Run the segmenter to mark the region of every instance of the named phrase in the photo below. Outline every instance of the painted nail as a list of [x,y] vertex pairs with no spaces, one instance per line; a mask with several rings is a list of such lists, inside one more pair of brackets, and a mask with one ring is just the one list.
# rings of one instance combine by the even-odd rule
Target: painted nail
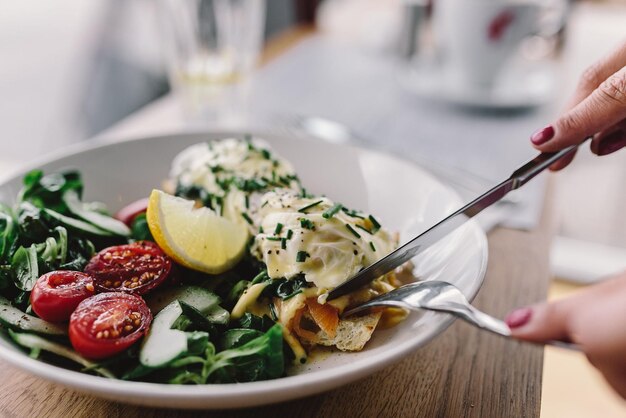
[[602,156],[610,154],[626,146],[626,132],[622,131],[618,131],[613,133],[604,139],[599,145],[598,152],[597,156]]
[[531,137],[531,142],[535,145],[539,145],[543,144],[549,140],[552,139],[555,133],[553,126],[548,126],[534,133]]
[[532,312],[531,308],[519,308],[509,313],[505,319],[506,324],[511,328],[517,328],[522,326],[526,324],[530,319],[532,315]]

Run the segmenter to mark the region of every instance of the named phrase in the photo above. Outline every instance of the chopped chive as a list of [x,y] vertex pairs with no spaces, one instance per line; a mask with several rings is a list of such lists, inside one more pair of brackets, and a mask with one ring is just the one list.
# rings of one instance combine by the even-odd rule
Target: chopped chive
[[368,233],[368,234],[372,234],[372,232],[366,228],[360,225],[357,224],[355,225],[358,229],[359,228]]
[[298,208],[298,212],[305,213],[306,211],[307,210],[316,206],[323,202],[323,200],[319,200],[315,202],[303,207],[299,209]]
[[360,234],[355,230],[349,224],[345,224],[346,227],[355,237],[360,238],[361,238]]
[[268,278],[268,274],[266,270],[264,270],[262,271],[254,277],[250,284],[251,285],[253,285],[261,282]]
[[313,230],[314,230],[314,224],[310,219],[304,218],[300,218],[300,223],[301,227],[306,229]]
[[270,160],[271,158],[271,153],[266,149],[261,149],[260,151],[262,155],[265,159]]
[[247,210],[249,207],[249,197],[246,193],[245,198],[245,206]]
[[285,250],[286,248],[286,240],[285,238],[281,238],[281,249]]
[[283,224],[278,222],[275,228],[274,233],[275,235],[279,235],[281,233],[283,226]]
[[259,231],[258,231],[261,235],[264,231],[262,226],[261,226],[259,226]]
[[354,217],[361,219],[365,219],[363,216],[359,215],[356,211],[347,209],[348,208],[342,207],[342,209],[341,210],[349,216]]
[[336,214],[343,208],[343,204],[337,203],[339,204],[336,204],[330,208],[323,212],[322,216],[326,219],[330,219],[331,218]]
[[265,238],[269,241],[281,241],[282,238],[278,237],[267,237]]
[[269,305],[270,315],[271,319],[276,322],[277,320],[278,322],[278,317],[274,303],[270,303]]
[[369,243],[370,247],[374,253],[376,250],[376,249],[373,242],[369,241],[371,242]]
[[251,226],[253,223],[253,221],[252,220],[247,213],[243,212],[242,215],[242,216]]
[[306,258],[310,256],[306,251],[298,251],[296,258],[296,262],[303,262],[307,259]]
[[287,231],[286,239],[291,239],[293,235],[293,231],[291,229]]
[[373,216],[369,215],[369,219],[371,222],[373,226],[372,230],[372,234],[375,234],[379,229],[380,231],[381,226],[379,223]]

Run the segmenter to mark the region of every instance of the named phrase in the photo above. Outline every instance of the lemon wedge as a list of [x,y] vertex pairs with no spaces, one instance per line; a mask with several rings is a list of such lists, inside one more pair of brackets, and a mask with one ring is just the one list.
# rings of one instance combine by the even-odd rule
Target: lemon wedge
[[233,222],[217,214],[209,208],[194,208],[195,202],[170,195],[158,190],[153,190],[150,196],[146,215],[149,228],[155,240],[163,251],[181,265],[196,270],[211,274],[217,274],[222,273],[233,267],[244,255],[248,238],[248,232],[245,226]]

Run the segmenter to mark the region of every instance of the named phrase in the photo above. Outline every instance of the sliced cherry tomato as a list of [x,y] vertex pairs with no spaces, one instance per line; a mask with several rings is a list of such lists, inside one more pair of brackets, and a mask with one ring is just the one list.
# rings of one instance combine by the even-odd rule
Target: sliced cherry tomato
[[134,220],[139,214],[146,212],[149,200],[148,198],[144,198],[129,204],[118,211],[114,216],[118,220],[124,223],[129,227],[131,227]]
[[54,271],[43,275],[37,280],[33,288],[30,296],[30,300],[33,311],[41,318],[47,321],[54,322],[61,322],[69,320],[70,316],[79,303],[90,296],[94,295],[95,291],[92,277],[85,273],[74,271]]
[[140,297],[121,292],[110,292],[96,295],[82,301],[71,315],[69,325],[69,337],[72,345],[76,351],[85,357],[92,359],[100,359],[112,356],[125,350],[147,333],[152,320],[152,315],[144,300]]
[[110,247],[101,251],[93,257],[85,268],[85,272],[93,277],[96,290],[100,292],[121,291],[136,294],[144,294],[164,282],[172,272],[172,262],[155,243],[148,241],[139,241],[131,244]]

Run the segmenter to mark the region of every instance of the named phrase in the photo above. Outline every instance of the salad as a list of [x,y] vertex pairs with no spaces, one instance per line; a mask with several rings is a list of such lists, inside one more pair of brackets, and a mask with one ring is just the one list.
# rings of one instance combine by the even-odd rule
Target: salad
[[396,248],[398,240],[371,215],[348,208],[324,196],[310,194],[301,183],[292,165],[273,151],[262,139],[249,137],[199,143],[184,150],[173,160],[169,178],[147,198],[129,205],[112,217],[101,203],[82,201],[83,182],[77,171],[44,174],[38,170],[26,174],[15,205],[0,205],[0,323],[15,343],[36,358],[87,373],[119,379],[178,384],[232,383],[272,379],[284,376],[291,365],[306,363],[320,345],[344,351],[361,351],[377,327],[391,326],[405,317],[405,311],[389,308],[354,317],[341,318],[342,311],[401,285],[400,275],[390,272],[360,290],[328,302],[328,292]]

